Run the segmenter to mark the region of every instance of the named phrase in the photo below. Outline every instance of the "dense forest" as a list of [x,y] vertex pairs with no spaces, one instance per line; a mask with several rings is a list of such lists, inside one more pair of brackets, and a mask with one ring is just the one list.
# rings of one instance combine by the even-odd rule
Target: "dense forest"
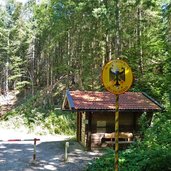
[[[24,115],[27,120],[22,121],[29,125],[32,123],[40,124],[45,120],[45,126],[50,129],[54,133],[60,133],[61,127],[51,128],[56,123],[62,122],[67,134],[73,133],[71,126],[74,128],[73,115],[62,115],[55,107],[60,107],[65,89],[77,90],[93,90],[104,91],[101,81],[101,74],[103,66],[110,60],[119,58],[124,60],[131,66],[134,76],[134,83],[130,91],[140,91],[145,92],[153,97],[165,107],[164,113],[156,114],[153,121],[153,127],[146,128],[142,126],[142,130],[146,135],[143,141],[134,145],[131,149],[122,153],[120,163],[123,171],[128,170],[127,166],[128,162],[130,166],[130,171],[144,171],[171,170],[170,160],[171,154],[171,109],[170,111],[171,102],[171,2],[159,0],[28,0],[26,4],[13,0],[2,0],[0,4],[0,87],[2,95],[7,96],[11,92],[16,92],[20,100],[17,107],[8,113],[5,117],[6,120],[14,116],[18,119],[17,113]],[[88,169],[93,171],[102,169],[112,170],[113,153],[109,151],[106,156],[94,162],[94,167],[90,166]]]
[[171,16],[170,14],[171,4],[160,1],[136,0],[89,0],[85,1],[67,0],[45,0],[39,1],[31,0],[24,4],[11,0],[7,0],[1,3],[0,34],[0,59],[1,89],[5,94],[10,90],[17,90],[31,93],[34,95],[36,91],[46,87],[53,86],[60,83],[63,85],[62,89],[102,90],[101,81],[101,70],[105,63],[112,59],[118,58],[126,60],[132,68],[134,75],[134,83],[132,91],[144,91],[156,98],[161,102],[168,103],[171,81],[171,72],[170,68],[171,58],[170,52]]

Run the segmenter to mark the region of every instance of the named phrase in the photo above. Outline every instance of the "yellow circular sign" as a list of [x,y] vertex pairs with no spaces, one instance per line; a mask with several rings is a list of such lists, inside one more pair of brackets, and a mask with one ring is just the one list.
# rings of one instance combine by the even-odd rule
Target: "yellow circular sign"
[[103,84],[107,90],[114,94],[122,94],[128,90],[131,86],[133,81],[133,76],[131,68],[130,68],[126,62],[116,59],[118,60],[113,60],[107,63],[104,67],[102,73],[102,78]]

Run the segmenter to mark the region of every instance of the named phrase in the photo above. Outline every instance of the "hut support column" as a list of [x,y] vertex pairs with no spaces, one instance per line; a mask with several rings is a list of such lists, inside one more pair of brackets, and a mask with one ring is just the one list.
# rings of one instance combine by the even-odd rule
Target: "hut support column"
[[88,114],[88,150],[91,151],[91,141],[92,127],[91,129],[92,125],[92,114],[90,111]]
[[82,125],[81,118],[81,113],[79,112],[77,112],[77,141],[80,142],[81,142],[81,123]]
[[79,143],[80,139],[80,119],[78,111],[77,113],[77,140]]

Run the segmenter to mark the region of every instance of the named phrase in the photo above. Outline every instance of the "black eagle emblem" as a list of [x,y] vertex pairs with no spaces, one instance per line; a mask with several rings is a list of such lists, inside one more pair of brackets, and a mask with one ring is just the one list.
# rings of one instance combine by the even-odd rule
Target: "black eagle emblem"
[[121,86],[120,85],[120,81],[125,81],[125,68],[122,67],[120,72],[119,69],[120,68],[117,68],[111,67],[109,71],[109,81],[115,81],[116,82],[115,85],[117,87]]

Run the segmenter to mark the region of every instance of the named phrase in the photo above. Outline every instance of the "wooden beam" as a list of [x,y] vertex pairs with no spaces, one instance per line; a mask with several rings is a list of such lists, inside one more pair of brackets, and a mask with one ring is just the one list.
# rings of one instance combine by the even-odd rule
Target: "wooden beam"
[[79,143],[80,139],[80,121],[79,112],[77,112],[77,140]]
[[92,112],[89,112],[88,115],[88,138],[87,136],[88,140],[88,149],[90,152],[91,148],[91,141],[92,127]]

